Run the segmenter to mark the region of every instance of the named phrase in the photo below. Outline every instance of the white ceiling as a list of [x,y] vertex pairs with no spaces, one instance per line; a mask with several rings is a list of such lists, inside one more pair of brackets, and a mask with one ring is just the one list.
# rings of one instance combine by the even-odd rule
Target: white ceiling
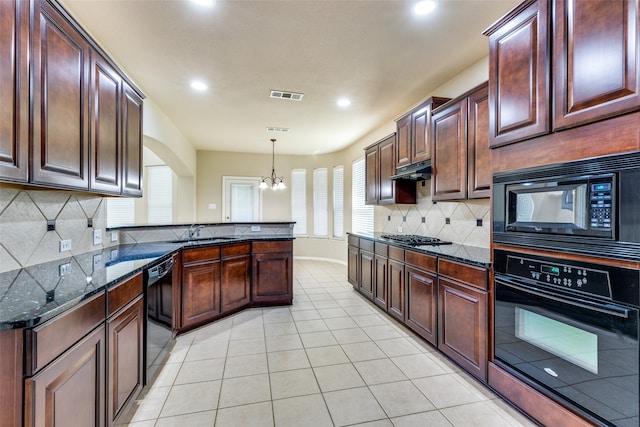
[[[344,148],[383,124],[399,116],[449,79],[488,54],[488,39],[480,33],[520,1],[516,0],[440,0],[437,9],[428,16],[415,16],[412,11],[413,2],[400,0],[219,0],[211,7],[203,7],[187,0],[61,0],[62,4],[114,58],[146,95],[169,117],[196,149],[262,153],[271,151],[270,138],[277,138],[276,152],[282,154],[315,154],[331,152]],[[305,93],[301,102],[269,98],[271,89]],[[189,86],[194,77],[206,81],[210,88],[204,93],[196,93]],[[336,106],[337,98],[347,96],[353,103],[346,110]],[[266,127],[292,128],[287,134],[266,132]]]

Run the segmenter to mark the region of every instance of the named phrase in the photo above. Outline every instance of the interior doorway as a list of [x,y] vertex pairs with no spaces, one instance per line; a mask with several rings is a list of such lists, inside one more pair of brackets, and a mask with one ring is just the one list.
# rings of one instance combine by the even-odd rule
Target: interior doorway
[[262,218],[262,195],[259,186],[262,178],[256,177],[245,177],[223,176],[222,185],[223,183],[223,222],[259,222]]

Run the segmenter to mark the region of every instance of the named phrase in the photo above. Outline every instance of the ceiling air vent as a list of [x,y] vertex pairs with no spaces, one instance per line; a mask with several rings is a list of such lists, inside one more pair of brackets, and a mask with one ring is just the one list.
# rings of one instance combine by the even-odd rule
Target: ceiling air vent
[[275,90],[271,90],[270,95],[270,97],[275,98],[292,100],[297,101],[303,100],[302,99],[304,95],[303,93],[299,93],[283,91]]
[[276,127],[267,127],[266,130],[267,132],[271,132],[286,133],[290,131],[290,128]]

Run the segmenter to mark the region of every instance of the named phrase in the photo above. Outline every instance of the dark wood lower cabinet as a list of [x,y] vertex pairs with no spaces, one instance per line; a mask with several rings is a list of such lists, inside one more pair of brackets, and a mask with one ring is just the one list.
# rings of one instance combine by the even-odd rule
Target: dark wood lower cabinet
[[359,264],[360,268],[359,273],[359,289],[362,294],[372,300],[373,298],[374,274],[375,276],[374,265],[374,253],[360,249],[359,256]]
[[487,333],[488,312],[487,307],[487,292],[455,281],[440,277],[439,281],[438,324],[438,349],[462,366],[466,370],[486,383],[487,377],[488,344]]
[[437,279],[436,275],[410,266],[406,266],[406,324],[417,333],[433,345],[437,345],[436,337],[437,335]]
[[374,303],[386,311],[388,307],[388,258],[376,254],[374,257],[374,275],[373,298]]
[[251,301],[252,305],[268,305],[291,304],[293,297],[293,292],[292,288],[293,280],[293,258],[291,252],[282,252],[278,253],[262,253],[253,255],[252,268],[253,281],[251,292]]
[[359,265],[358,261],[359,251],[358,246],[350,245],[348,247],[348,282],[352,284],[355,289],[358,290],[358,275]]
[[221,283],[221,312],[225,313],[248,305],[251,299],[250,290],[250,281],[251,259],[250,255],[246,255],[222,260],[221,269],[222,278]]
[[388,263],[389,284],[388,282],[388,313],[400,321],[404,322],[405,310],[405,292],[404,263],[389,258]]
[[193,264],[183,264],[182,308],[182,327],[186,328],[201,324],[213,319],[220,314],[220,260],[206,262]]
[[105,380],[105,328],[101,325],[49,365],[34,376],[25,380],[25,426],[105,426],[105,398],[104,394]]
[[139,296],[127,306],[107,320],[107,426],[111,426],[120,414],[125,405],[139,393],[143,386],[143,352],[144,345],[143,336],[144,312],[143,297]]

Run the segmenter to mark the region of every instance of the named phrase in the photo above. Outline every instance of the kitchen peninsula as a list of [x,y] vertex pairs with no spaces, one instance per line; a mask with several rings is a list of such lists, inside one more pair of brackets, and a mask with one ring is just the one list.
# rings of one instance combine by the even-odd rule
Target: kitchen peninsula
[[[171,303],[171,327],[174,336],[247,307],[292,303],[292,222],[245,224],[206,224],[202,226],[157,226],[110,229],[107,233],[119,233],[120,244],[67,258],[0,273],[0,283],[6,291],[0,303],[0,343],[3,349],[0,364],[2,425],[39,425],[55,412],[56,419],[81,420],[83,425],[112,425],[143,387],[146,344],[149,269],[167,259],[173,259],[172,284],[168,298]],[[56,399],[47,398],[52,392]]]

